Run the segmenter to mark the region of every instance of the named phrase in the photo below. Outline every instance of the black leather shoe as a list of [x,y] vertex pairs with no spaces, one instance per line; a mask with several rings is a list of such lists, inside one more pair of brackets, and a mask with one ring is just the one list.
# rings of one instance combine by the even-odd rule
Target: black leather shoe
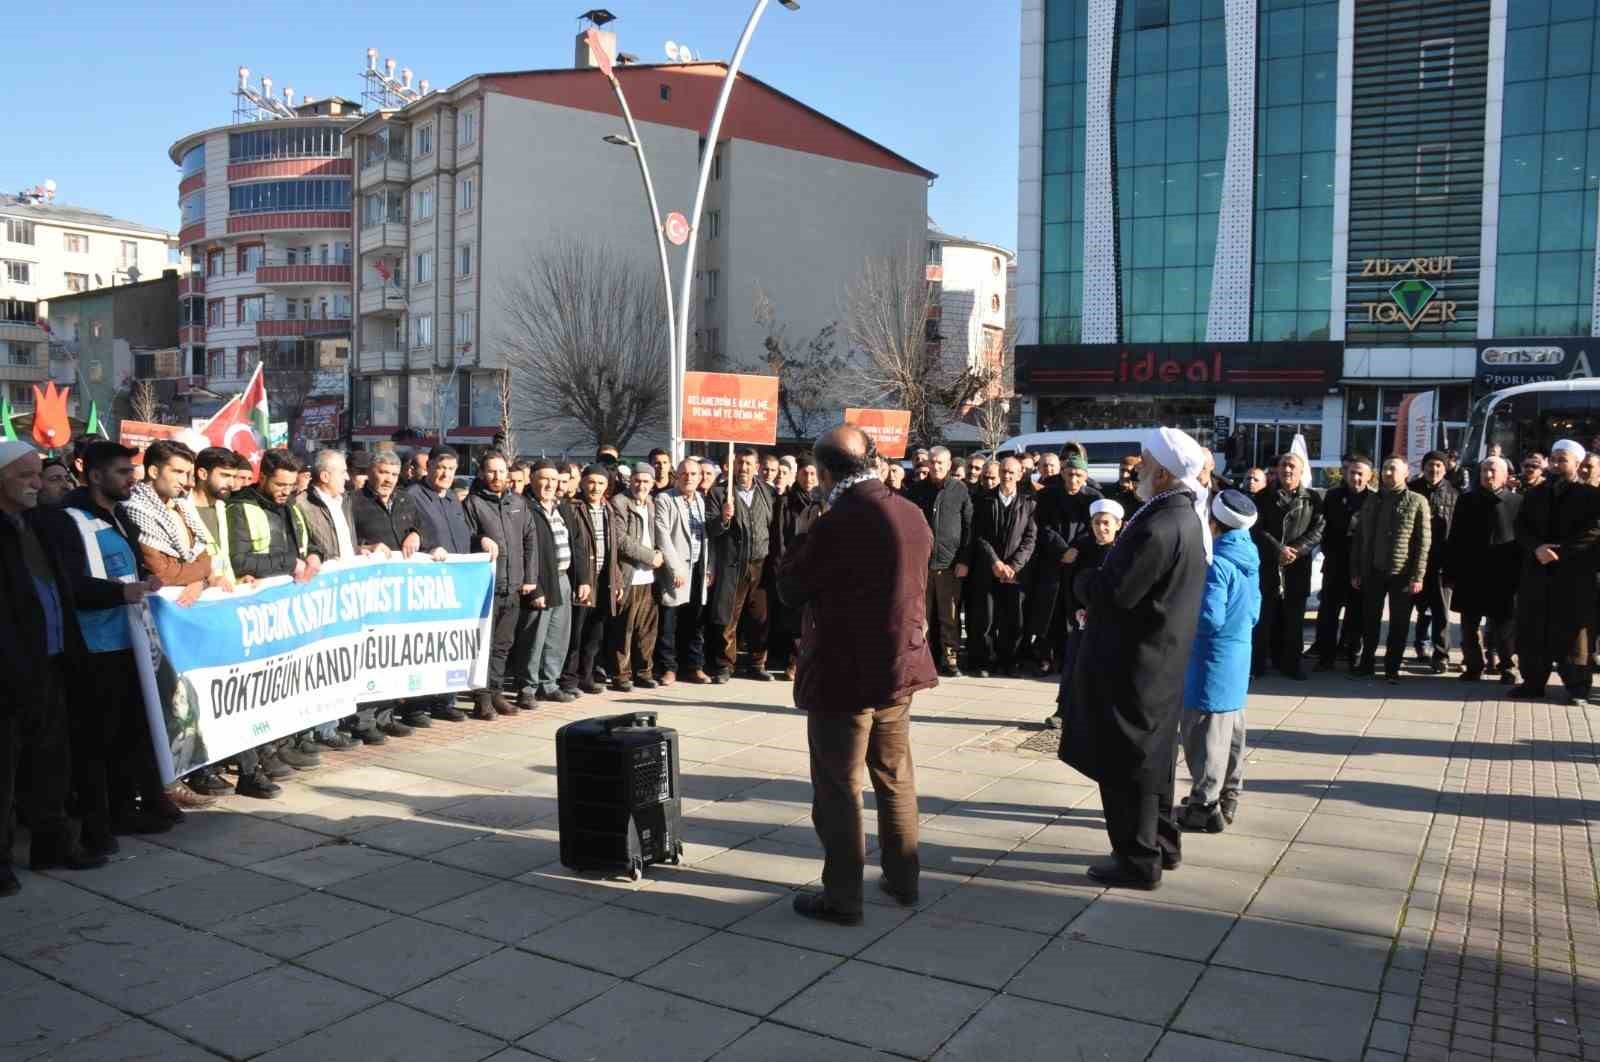
[[214,771],[207,769],[203,769],[186,777],[185,781],[195,792],[207,795],[221,795],[232,791],[233,787],[223,779]]
[[277,796],[282,792],[281,788],[262,771],[258,771],[252,775],[241,775],[235,789],[236,795],[260,799],[271,799]]
[[293,769],[279,759],[275,753],[261,756],[259,762],[259,771],[264,774],[270,779],[275,781],[290,777],[294,773]]
[[1219,801],[1219,808],[1226,823],[1232,825],[1236,817],[1238,805],[1238,794],[1230,792],[1224,792]]
[[632,691],[633,687],[633,682],[629,680],[614,680],[610,683],[608,688],[616,692],[623,693],[628,693]]
[[1460,673],[1457,677],[1458,681],[1467,682],[1478,682],[1482,677],[1482,672],[1467,670]]
[[277,751],[276,758],[294,770],[303,771],[315,770],[321,766],[320,757],[310,753],[296,746],[290,746]]
[[768,671],[763,668],[756,668],[748,670],[744,673],[743,677],[754,681],[763,682],[771,682],[775,681],[775,677]]
[[380,724],[379,729],[382,733],[392,737],[402,737],[411,736],[414,732],[412,727],[398,720],[392,719],[386,723]]
[[1146,891],[1154,891],[1160,887],[1160,878],[1147,878],[1128,868],[1120,860],[1112,859],[1107,861],[1090,865],[1086,872],[1091,879],[1107,887],[1131,888]]
[[384,744],[389,740],[383,732],[375,728],[355,731],[352,736],[365,745],[375,746]]
[[953,665],[947,665],[940,668],[938,672],[941,677],[950,678],[958,678],[963,677],[960,669]]
[[432,728],[432,713],[427,711],[407,713],[403,718],[403,722],[414,729],[421,729]]
[[57,840],[42,838],[32,844],[30,855],[30,865],[33,870],[59,869],[78,870],[94,869],[106,865],[108,859],[106,855],[91,853],[64,838]]
[[1062,717],[1058,714],[1052,714],[1043,721],[1045,728],[1051,730],[1061,730],[1063,726],[1063,722]]
[[581,682],[577,688],[580,693],[587,695],[599,695],[604,693],[604,688],[592,682]]
[[515,705],[518,709],[532,711],[536,708],[536,691],[530,688],[522,690],[516,700]]
[[85,834],[80,837],[80,845],[87,852],[98,855],[110,856],[120,852],[120,845],[115,836],[107,833],[103,836],[94,836],[90,834]]
[[881,891],[896,901],[902,907],[914,907],[919,901],[919,893],[914,891],[909,893],[897,891],[890,886],[886,877],[880,876],[878,880],[878,886]]
[[725,684],[729,682],[731,678],[730,673],[718,671],[711,676],[711,682],[714,684]]
[[540,691],[536,696],[539,701],[558,703],[569,703],[577,699],[577,694],[564,690],[559,690],[552,692]]
[[861,912],[851,913],[840,911],[828,905],[824,897],[819,893],[802,893],[795,894],[792,907],[796,913],[808,918],[844,926],[857,926],[862,924],[863,916]]
[[1223,832],[1226,826],[1225,818],[1218,806],[1192,803],[1185,807],[1178,819],[1178,827],[1187,832],[1202,832],[1215,834]]
[[658,680],[652,677],[646,675],[635,678],[633,682],[636,687],[642,689],[652,689],[657,688],[660,684]]
[[450,722],[460,722],[466,719],[465,713],[452,705],[431,710],[431,715],[433,719]]

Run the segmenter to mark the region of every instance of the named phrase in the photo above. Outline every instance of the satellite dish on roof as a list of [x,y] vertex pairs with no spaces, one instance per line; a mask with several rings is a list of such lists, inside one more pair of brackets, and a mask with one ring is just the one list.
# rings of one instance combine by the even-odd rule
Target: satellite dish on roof
[[678,44],[672,40],[667,40],[664,46],[665,53],[669,61],[674,62],[680,61],[680,49]]
[[57,189],[57,182],[52,179],[48,179],[44,182],[43,186],[46,193],[53,196]]
[[140,278],[140,271],[136,265],[130,265],[126,271],[129,283],[137,283]]
[[680,46],[679,53],[679,58],[682,63],[691,63],[695,61],[695,57],[691,50],[688,46]]

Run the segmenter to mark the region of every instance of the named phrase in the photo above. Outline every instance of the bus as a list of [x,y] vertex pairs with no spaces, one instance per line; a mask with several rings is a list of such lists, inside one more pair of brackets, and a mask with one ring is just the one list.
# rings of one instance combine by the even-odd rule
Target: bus
[[1506,388],[1484,396],[1472,408],[1460,457],[1463,464],[1475,468],[1496,446],[1515,472],[1523,455],[1534,450],[1547,454],[1553,442],[1568,437],[1590,450],[1600,433],[1600,378],[1580,378],[1534,382]]

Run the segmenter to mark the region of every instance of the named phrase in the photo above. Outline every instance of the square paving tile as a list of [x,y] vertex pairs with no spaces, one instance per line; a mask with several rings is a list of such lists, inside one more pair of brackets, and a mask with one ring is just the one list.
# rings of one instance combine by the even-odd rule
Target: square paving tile
[[1027,882],[1011,881],[986,874],[963,882],[932,905],[932,912],[938,915],[1052,935],[1068,924],[1094,900],[1094,893]]
[[852,960],[841,966],[775,1013],[775,1020],[873,1048],[920,1058],[932,1053],[990,999],[989,991]]
[[126,901],[180,883],[194,881],[227,869],[227,865],[212,859],[134,839],[123,839],[123,851],[105,867],[93,872],[58,870],[49,871],[47,876],[70,880],[72,884],[117,900]]
[[604,907],[584,913],[529,937],[517,945],[523,949],[623,977],[635,976],[673,954],[711,934],[711,929],[672,919],[622,908]]
[[1279,876],[1286,876],[1397,890],[1409,890],[1417,865],[1417,853],[1400,853],[1380,851],[1364,851],[1353,855],[1350,849],[1298,841],[1289,847],[1275,872]]
[[859,958],[931,976],[998,990],[1039,952],[1048,940],[1044,935],[944,916],[933,910],[919,913],[872,945]]
[[619,906],[721,929],[767,906],[779,897],[789,895],[788,890],[764,881],[710,872],[709,862],[692,868],[656,867],[653,873],[659,875],[650,888],[622,895],[616,901]]
[[1137,1062],[1145,1058],[1161,1031],[1150,1026],[1002,994],[993,998],[934,1058],[940,1062],[1053,1062],[1066,1058],[1115,1062]]
[[498,882],[489,887],[418,912],[415,917],[508,944],[515,943],[533,934],[598,908],[597,903],[512,882]]
[[263,1062],[328,1062],[333,1059],[359,1059],[363,1062],[478,1062],[494,1053],[501,1043],[493,1038],[422,1013],[411,1008],[390,1002],[362,1012],[260,1057]]
[[312,888],[321,889],[360,876],[395,866],[405,861],[405,857],[379,849],[353,844],[330,843],[253,865],[253,870]]
[[212,933],[281,958],[293,958],[371,928],[395,917],[393,913],[321,893],[304,893],[296,898],[238,916],[210,927]]
[[1171,958],[1081,941],[1066,940],[1052,943],[1025,967],[1005,989],[1009,994],[1159,1025],[1170,1020],[1204,969],[1203,965]]
[[12,955],[20,962],[81,991],[134,1012],[146,1013],[274,965],[271,959],[212,936],[169,923],[127,908],[106,908],[19,936],[12,941]]
[[912,910],[893,905],[865,903],[863,925],[856,927],[840,927],[800,916],[792,910],[792,896],[784,895],[775,902],[729,926],[732,932],[841,956],[853,956],[912,916]]
[[306,890],[297,884],[259,873],[252,869],[230,868],[221,872],[147,894],[133,901],[134,906],[193,927],[207,928],[257,909],[286,901],[303,894]]
[[706,860],[699,865],[706,871],[786,886],[798,886],[819,879],[822,868],[820,851],[809,846],[792,846],[763,838],[752,841]]
[[1250,835],[1230,829],[1226,833],[1218,835],[1186,834],[1183,847],[1184,870],[1197,866],[1220,868],[1263,874],[1267,873],[1281,857],[1286,847],[1284,839]]
[[556,799],[553,795],[497,794],[472,799],[436,810],[432,814],[436,817],[492,829],[513,829],[555,815],[559,810]]
[[304,969],[280,966],[185,1000],[150,1015],[150,1020],[229,1057],[249,1057],[278,1047],[382,1002],[381,998]]
[[1388,938],[1248,917],[1239,920],[1213,959],[1215,964],[1369,991],[1378,991],[1392,945]]
[[299,959],[303,965],[386,996],[397,995],[498,949],[497,943],[412,918],[397,918],[311,953]]
[[329,888],[327,892],[402,913],[412,914],[446,901],[482,889],[493,883],[494,879],[455,868],[420,860],[411,860],[373,873],[349,879]]
[[695,944],[638,977],[640,982],[722,1006],[759,1015],[767,1015],[837,965],[841,958],[828,954],[729,933],[719,933]]
[[432,861],[497,878],[513,878],[557,860],[560,856],[558,832],[541,830],[533,834],[491,833],[433,853],[430,857]]
[[1235,913],[1243,911],[1262,884],[1265,871],[1228,869],[1190,864],[1187,859],[1179,870],[1165,873],[1162,879],[1160,896],[1163,903],[1181,905]]
[[[1163,1037],[1148,1062],[1291,1062],[1303,1056],[1269,1051],[1173,1031],[1169,1031]],[[1382,1062],[1368,1052],[1368,1062]]]
[[506,949],[472,963],[407,993],[400,1001],[429,1013],[507,1040],[521,1037],[616,985],[616,978],[513,949]]
[[1213,967],[1204,974],[1173,1025],[1179,1030],[1272,1050],[1285,1050],[1339,1062],[1361,1060],[1363,1047],[1376,1010],[1377,996],[1336,987],[1290,980],[1282,977]]
[[61,1049],[72,1041],[116,1026],[126,1021],[126,1014],[21,966],[0,960],[0,995],[5,1001],[5,1019],[0,1025],[0,1058],[30,1058]]
[[1414,855],[1419,851],[1427,831],[1426,823],[1402,823],[1322,813],[1312,815],[1296,839],[1301,842]]
[[382,824],[348,836],[353,843],[411,856],[425,856],[487,835],[487,831],[466,827],[458,823],[409,819]]
[[1400,913],[1406,898],[1406,892],[1287,877],[1274,877],[1267,881],[1248,909],[1249,915],[1390,937],[1396,932]]
[[764,1022],[715,1056],[715,1062],[888,1062],[889,1056],[851,1044],[768,1022]]
[[1234,923],[1235,917],[1221,912],[1174,906],[1105,894],[1066,927],[1064,937],[1199,961],[1206,960]]
[[325,843],[327,838],[320,834],[244,813],[211,810],[187,815],[182,827],[160,836],[156,843],[236,866],[247,866]]
[[135,1060],[159,1060],[163,1062],[215,1062],[216,1055],[141,1020],[128,1020],[98,1032],[72,1040],[70,1047],[58,1052],[50,1051],[34,1056],[25,1048],[22,1057],[37,1057],[42,1060],[70,1059],[74,1062],[131,1062]]
[[16,871],[24,887],[19,894],[7,898],[0,908],[0,953],[9,953],[8,938],[73,918],[88,912],[109,906],[110,902],[107,898],[51,876],[28,872],[25,861]]
[[652,1062],[700,1062],[732,1043],[756,1024],[755,1018],[627,982],[521,1039],[519,1046],[559,1062],[590,1062],[601,1059],[648,1059]]

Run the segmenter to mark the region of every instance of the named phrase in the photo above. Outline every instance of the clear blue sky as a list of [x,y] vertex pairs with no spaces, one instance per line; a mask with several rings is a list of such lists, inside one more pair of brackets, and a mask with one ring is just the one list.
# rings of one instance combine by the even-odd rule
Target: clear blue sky
[[[4,147],[0,149],[0,190],[14,192],[52,178],[59,184],[58,200],[176,230],[176,171],[165,151],[180,135],[229,122],[238,65],[304,94],[358,97],[365,52],[372,45],[442,88],[476,72],[570,66],[578,15],[592,0],[465,3],[354,0],[296,5],[151,0],[147,3],[65,1],[8,19],[5,61],[0,64],[0,97],[8,101]],[[798,13],[771,4],[746,58],[744,69],[941,175],[930,192],[930,215],[948,231],[1015,247],[1019,12],[1011,0],[803,0]],[[608,0],[621,48],[649,61],[663,61],[662,45],[670,37],[715,60],[729,57],[751,6],[749,0]]]

